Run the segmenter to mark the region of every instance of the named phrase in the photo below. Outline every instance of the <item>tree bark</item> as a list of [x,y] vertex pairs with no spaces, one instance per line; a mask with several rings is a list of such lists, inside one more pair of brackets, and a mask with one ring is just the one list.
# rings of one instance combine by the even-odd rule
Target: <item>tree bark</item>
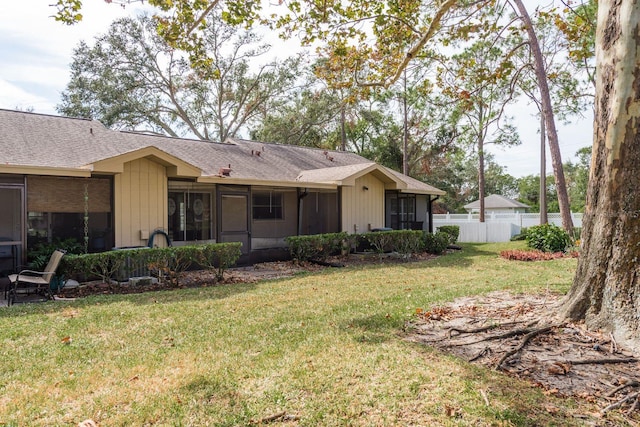
[[478,105],[478,116],[479,118],[477,135],[478,135],[477,147],[478,149],[478,189],[480,205],[479,216],[479,222],[484,224],[485,220],[485,176],[484,139],[485,134],[484,112],[482,97],[482,91],[480,91],[480,101]]
[[570,319],[584,319],[589,327],[612,332],[615,339],[640,353],[640,283],[638,279],[640,268],[640,200],[638,189],[640,176],[640,0],[600,0],[598,4],[598,19],[596,45],[597,78],[593,152],[583,226],[582,250],[572,288],[564,301],[560,314]]
[[529,15],[522,1],[523,0],[513,0],[519,11],[528,35],[530,47],[534,56],[534,67],[539,86],[542,108],[542,114],[545,120],[548,141],[551,155],[560,212],[564,229],[571,234],[573,234],[573,226],[567,189],[563,168],[557,133],[545,68],[540,46]]
[[540,168],[539,204],[540,218],[540,224],[548,224],[546,188],[546,148],[545,125],[545,120],[541,113],[540,127],[541,141]]

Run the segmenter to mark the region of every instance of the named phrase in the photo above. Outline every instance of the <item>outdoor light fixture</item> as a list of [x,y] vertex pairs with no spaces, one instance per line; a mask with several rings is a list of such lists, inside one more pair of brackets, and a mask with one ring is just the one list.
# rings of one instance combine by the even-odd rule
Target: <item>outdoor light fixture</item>
[[362,187],[363,189],[363,191],[368,191],[369,189],[366,185]]

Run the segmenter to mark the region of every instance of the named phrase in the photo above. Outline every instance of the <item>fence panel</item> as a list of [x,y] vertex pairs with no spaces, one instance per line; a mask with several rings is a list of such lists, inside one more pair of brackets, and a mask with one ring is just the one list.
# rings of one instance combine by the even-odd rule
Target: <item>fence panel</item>
[[[529,227],[540,224],[540,217],[539,213],[487,213],[485,216],[485,223],[480,223],[478,214],[433,214],[433,221],[434,228],[444,225],[458,225],[460,229],[459,241],[480,243],[491,242],[504,242],[509,241],[511,237],[521,232],[523,228]],[[562,227],[562,221],[559,213],[548,213],[548,222]],[[574,227],[581,227],[583,214],[581,213],[572,213]]]

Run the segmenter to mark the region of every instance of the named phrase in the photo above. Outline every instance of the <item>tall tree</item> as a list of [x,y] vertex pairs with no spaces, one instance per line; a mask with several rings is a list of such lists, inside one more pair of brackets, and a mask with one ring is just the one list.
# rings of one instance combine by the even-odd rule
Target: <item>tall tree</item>
[[139,131],[155,132],[175,136],[192,135],[201,139],[218,141],[237,134],[290,89],[297,78],[298,59],[293,58],[280,63],[272,59],[261,65],[256,64],[270,50],[255,34],[230,27],[211,14],[203,34],[205,45],[215,60],[212,66],[218,78],[214,80],[203,78],[192,70],[185,58],[168,45],[156,32],[155,23],[147,16],[136,19],[126,18],[115,21],[104,35],[98,36],[93,47],[82,41],[75,51],[70,82],[62,95],[62,103],[56,108],[63,114],[97,119],[110,127]]
[[329,140],[339,125],[342,102],[338,96],[331,91],[316,88],[311,84],[299,90],[291,92],[287,100],[264,110],[262,117],[250,129],[250,138],[265,141],[272,141],[284,144],[323,148],[329,148]]
[[480,202],[479,222],[484,222],[485,218],[484,200],[486,195],[485,180],[485,147],[490,144],[503,145],[514,145],[520,142],[518,134],[505,113],[505,107],[514,101],[516,95],[504,62],[502,46],[490,40],[478,40],[465,48],[463,52],[452,56],[449,61],[440,68],[438,82],[447,98],[452,99],[456,104],[452,117],[454,124],[459,129],[457,138],[462,145],[470,147],[476,151],[478,162],[478,195]]
[[571,216],[569,201],[566,186],[557,131],[549,87],[547,74],[544,65],[544,60],[536,32],[528,12],[522,0],[510,0],[514,2],[522,20],[529,39],[529,46],[532,52],[534,59],[534,68],[539,87],[540,102],[542,109],[542,115],[545,121],[545,129],[547,133],[547,140],[549,145],[557,190],[558,200],[563,226],[567,230],[571,232],[573,228],[573,222]]
[[640,180],[640,75],[640,40],[640,0],[599,0],[598,5],[598,18],[596,42],[597,77],[593,152],[582,233],[582,250],[573,284],[563,307],[562,314],[571,319],[585,319],[587,326],[611,331],[616,340],[640,350],[640,276],[638,272],[638,260],[640,256],[640,229],[638,222],[640,207],[637,184]]
[[[454,148],[442,154],[444,161],[440,162],[435,161],[431,163],[428,177],[429,183],[446,192],[435,204],[441,213],[465,213],[464,205],[479,199],[478,183],[478,162],[477,153],[471,153],[459,148]],[[498,194],[513,198],[517,196],[518,186],[517,179],[505,172],[503,167],[496,163],[492,155],[487,153],[485,159],[485,187],[487,194]]]

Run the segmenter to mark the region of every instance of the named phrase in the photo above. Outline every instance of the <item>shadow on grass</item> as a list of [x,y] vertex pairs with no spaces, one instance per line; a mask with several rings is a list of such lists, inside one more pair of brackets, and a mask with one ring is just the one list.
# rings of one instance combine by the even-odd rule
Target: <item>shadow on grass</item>
[[[410,343],[423,353],[432,355],[439,359],[448,359],[459,367],[454,374],[460,379],[463,385],[458,394],[465,397],[460,400],[468,407],[462,407],[462,414],[468,411],[494,425],[525,426],[572,426],[593,425],[585,415],[593,410],[589,403],[569,397],[559,397],[544,393],[543,389],[538,387],[523,380],[519,380],[502,373],[494,371],[487,367],[474,365],[463,359],[444,353],[425,344]],[[576,418],[574,413],[579,413],[580,417]]]
[[187,288],[172,288],[160,290],[146,291],[138,293],[91,295],[76,298],[76,299],[16,304],[8,308],[0,309],[0,318],[6,318],[27,315],[57,313],[67,307],[75,307],[79,308],[93,306],[100,304],[102,306],[126,302],[131,304],[142,305],[170,304],[178,302],[187,302],[225,299],[240,293],[248,292],[256,287],[260,282],[248,283],[217,284],[206,286]]
[[[0,318],[41,313],[54,313],[59,311],[65,306],[84,307],[98,304],[117,304],[123,302],[141,305],[174,303],[178,301],[201,301],[207,299],[223,299],[241,293],[249,291],[265,281],[249,283],[218,284],[207,286],[188,288],[177,288],[149,291],[139,293],[92,295],[78,298],[72,301],[62,301],[17,305],[8,309],[0,310]],[[420,261],[410,260],[404,262],[396,260],[391,262],[382,260],[378,262],[348,267],[348,270],[364,269],[371,270],[401,266],[408,269],[431,268],[468,268],[474,264],[474,258],[483,257],[497,257],[496,251],[486,250],[486,244],[464,243],[461,251],[452,251],[433,259]],[[299,273],[294,277],[307,276],[313,276],[318,277],[344,273],[344,268],[331,268],[311,272]],[[288,280],[284,279],[266,279],[270,280]]]
[[397,330],[398,326],[396,322],[392,321],[388,317],[381,313],[377,313],[372,315],[354,319],[346,323],[346,327],[351,331],[356,342],[375,344],[386,342],[392,337],[392,333]]

